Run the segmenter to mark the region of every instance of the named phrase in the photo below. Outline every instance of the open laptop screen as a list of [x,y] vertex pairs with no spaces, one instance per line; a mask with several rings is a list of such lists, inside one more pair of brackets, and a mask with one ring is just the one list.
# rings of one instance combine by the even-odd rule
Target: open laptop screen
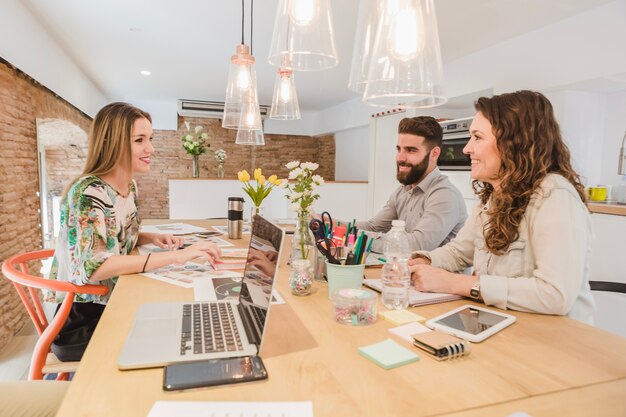
[[272,296],[273,283],[278,269],[279,256],[283,238],[283,230],[260,216],[254,216],[252,228],[250,245],[239,299],[244,321],[247,322],[246,329],[251,342],[260,345],[261,338],[265,325],[269,306]]

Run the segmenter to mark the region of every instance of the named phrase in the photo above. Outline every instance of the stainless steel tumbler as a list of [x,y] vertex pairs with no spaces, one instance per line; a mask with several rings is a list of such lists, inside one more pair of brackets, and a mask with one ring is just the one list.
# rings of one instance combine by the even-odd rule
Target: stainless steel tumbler
[[240,197],[228,197],[228,237],[232,239],[238,239],[242,238],[243,224],[243,210],[244,198]]

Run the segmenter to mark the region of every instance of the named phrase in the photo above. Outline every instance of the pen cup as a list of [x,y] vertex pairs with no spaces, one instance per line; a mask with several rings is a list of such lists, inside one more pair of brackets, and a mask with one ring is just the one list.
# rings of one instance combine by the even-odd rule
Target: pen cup
[[354,265],[337,265],[326,262],[328,285],[328,292],[329,298],[332,298],[333,293],[341,289],[357,289],[361,288],[363,281],[365,266],[364,264]]

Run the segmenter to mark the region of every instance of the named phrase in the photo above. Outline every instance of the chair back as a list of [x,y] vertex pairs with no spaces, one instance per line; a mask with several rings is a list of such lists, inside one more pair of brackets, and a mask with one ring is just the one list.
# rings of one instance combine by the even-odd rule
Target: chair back
[[594,317],[595,326],[599,327],[626,338],[626,322],[623,317],[626,317],[626,283],[621,282],[599,281],[590,281],[589,283],[593,294],[596,306]]
[[[65,323],[71,310],[75,294],[82,294],[105,295],[110,290],[104,285],[77,285],[69,282],[45,279],[45,278],[29,274],[27,262],[40,261],[54,256],[54,250],[48,249],[14,255],[7,259],[2,265],[2,274],[12,282],[17,292],[36,328],[39,336],[31,361],[29,379],[42,379],[44,366],[52,343]],[[67,293],[60,308],[52,320],[48,323],[37,289],[42,290],[48,290]]]

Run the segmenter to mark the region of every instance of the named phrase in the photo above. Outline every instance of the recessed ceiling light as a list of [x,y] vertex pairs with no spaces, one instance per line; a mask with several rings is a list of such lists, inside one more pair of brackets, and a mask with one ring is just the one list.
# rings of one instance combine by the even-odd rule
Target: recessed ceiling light
[[147,76],[151,75],[151,72],[146,70],[142,70],[141,72],[140,70],[141,75]]

